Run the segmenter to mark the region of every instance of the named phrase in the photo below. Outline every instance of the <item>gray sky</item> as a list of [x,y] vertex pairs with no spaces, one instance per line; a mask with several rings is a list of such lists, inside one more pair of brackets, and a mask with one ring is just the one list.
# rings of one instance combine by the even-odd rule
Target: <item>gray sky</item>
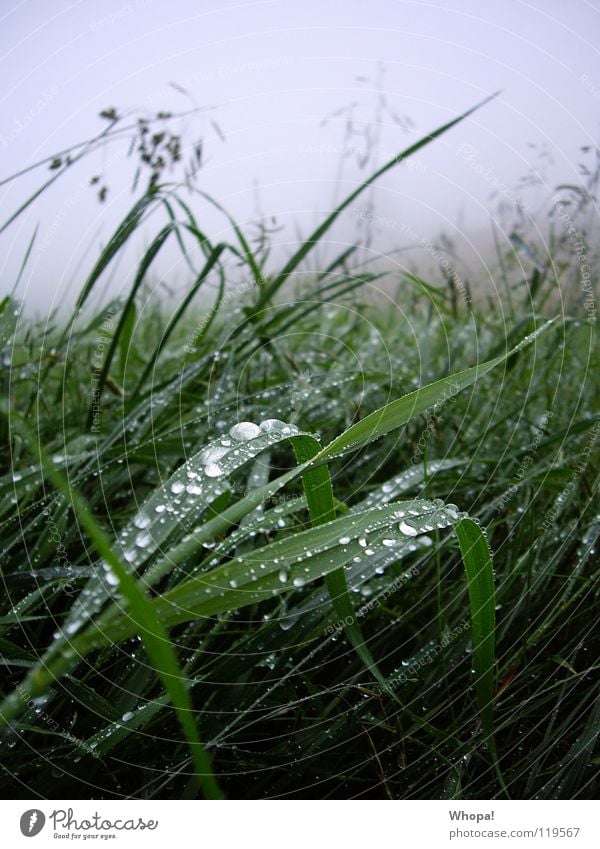
[[[206,162],[199,182],[244,224],[257,216],[257,202],[284,227],[275,237],[280,258],[296,244],[299,226],[304,232],[330,209],[335,195],[352,188],[362,171],[348,159],[336,185],[344,130],[342,116],[320,127],[323,117],[355,100],[357,121],[373,121],[376,97],[373,85],[356,77],[375,78],[379,61],[385,64],[384,86],[388,105],[400,116],[409,116],[415,126],[406,130],[383,113],[378,163],[499,88],[502,96],[422,153],[413,168],[400,167],[384,177],[376,194],[377,250],[406,243],[407,226],[418,237],[433,238],[442,231],[468,236],[488,228],[493,191],[511,186],[538,162],[541,148],[551,156],[546,194],[556,180],[578,182],[576,167],[579,146],[597,142],[600,112],[599,3],[580,0],[410,2],[387,0],[264,0],[260,2],[127,0],[81,1],[5,0],[0,9],[2,101],[0,137],[2,177],[93,133],[102,126],[96,115],[104,107],[186,110],[190,102],[167,85],[172,81],[189,90],[198,105],[216,107],[191,125],[197,135],[204,134]],[[19,294],[38,312],[73,298],[94,258],[83,249],[104,243],[133,200],[129,190],[131,169],[112,161],[108,173],[110,193],[101,207],[85,184],[106,158],[84,163],[56,185],[2,236],[2,292],[10,291],[35,224],[40,223],[39,241]],[[4,220],[37,181],[29,177],[0,190],[0,211]],[[174,251],[158,266],[166,280],[184,286],[187,277]],[[198,203],[198,216],[215,240],[228,234],[222,219]],[[349,214],[331,235],[337,244],[351,240],[356,219]],[[128,281],[135,257],[134,251],[109,289],[113,295]],[[227,138],[223,143],[211,128],[209,117],[215,117]]]

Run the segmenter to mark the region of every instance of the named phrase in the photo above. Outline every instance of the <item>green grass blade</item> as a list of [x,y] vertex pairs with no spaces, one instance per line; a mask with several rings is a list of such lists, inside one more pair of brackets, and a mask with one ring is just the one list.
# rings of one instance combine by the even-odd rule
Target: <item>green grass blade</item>
[[[345,631],[356,652],[367,668],[384,689],[388,687],[384,677],[367,647],[356,618],[356,613],[351,599],[344,569],[340,568],[326,574],[325,581],[332,605],[339,620],[345,623]],[[324,465],[305,471],[302,476],[303,486],[313,527],[332,521],[336,514],[333,492],[328,466]],[[304,464],[318,453],[320,448],[319,442],[312,437],[294,438],[293,444],[298,462]]]
[[493,750],[493,702],[495,690],[495,591],[492,558],[486,537],[479,526],[472,519],[464,518],[454,527],[459,543],[466,574],[469,599],[473,650],[473,666],[476,678],[475,687],[482,726],[488,747]]
[[[221,793],[213,775],[209,756],[201,745],[193,715],[193,705],[172,644],[150,601],[145,596],[134,577],[129,573],[113,550],[110,540],[95,519],[83,497],[71,487],[69,481],[59,472],[29,429],[14,413],[10,416],[12,428],[21,432],[32,448],[38,452],[47,477],[71,504],[79,521],[107,566],[127,604],[128,617],[141,637],[148,655],[170,698],[181,726],[189,743],[198,779],[207,798],[221,798]],[[0,720],[4,726],[23,709],[23,691],[33,698],[78,659],[77,653],[63,650],[61,660],[55,665],[49,657],[41,670],[38,666],[24,682],[20,691],[7,698],[0,707]],[[8,410],[3,408],[4,415],[9,416]]]
[[156,199],[157,189],[146,195],[132,207],[111,238],[99,257],[83,287],[76,304],[75,313],[84,305],[100,275],[110,263],[140,224],[143,216],[147,209]]
[[243,254],[242,254],[250,269],[259,290],[263,288],[264,281],[261,269],[247,240],[243,232],[231,214],[217,201],[210,195],[200,190],[196,190],[197,193],[222,213],[226,217],[233,229],[239,241]]
[[138,291],[151,264],[173,230],[174,226],[170,224],[161,230],[146,252],[138,268],[133,284],[129,293],[98,376],[94,381],[94,398],[88,411],[87,426],[91,427],[94,420],[94,407],[99,404],[117,346],[128,320],[129,309],[134,302]]
[[[161,621],[167,626],[192,620],[198,617],[229,613],[316,580],[352,562],[353,558],[365,554],[360,540],[367,535],[371,549],[389,549],[411,542],[418,534],[429,533],[432,526],[440,529],[453,526],[460,516],[456,511],[422,499],[415,499],[344,516],[268,544],[178,585],[153,601]],[[76,640],[82,652],[105,645],[107,630],[113,640],[125,639],[131,632],[131,624],[116,611],[109,620],[95,623]],[[413,526],[408,533],[400,524],[399,511],[408,516]]]
[[119,337],[119,372],[121,385],[123,384],[126,373],[127,361],[129,355],[137,317],[137,309],[134,301],[130,301],[126,307],[123,314],[123,324],[121,333]]
[[212,251],[193,284],[168,323],[157,345],[153,354],[144,369],[133,395],[137,395],[141,389],[155,365],[161,353],[169,339],[201,285],[215,266],[219,260],[221,255],[226,248],[226,244],[218,244]]
[[[167,199],[163,198],[162,202],[167,212],[169,219],[173,224],[175,228],[175,237],[180,250],[186,264],[192,273],[192,274],[197,275],[197,270],[191,260],[181,233],[181,229],[178,224],[173,208]],[[210,242],[206,242],[210,246]]]
[[554,320],[550,320],[508,352],[482,364],[477,365],[418,389],[372,413],[348,429],[323,449],[314,459],[319,462],[343,455],[349,451],[356,450],[365,446],[382,436],[402,426],[433,406],[445,402],[529,344],[550,326]]
[[17,290],[33,249],[39,228],[39,223],[35,228],[27,248],[18,273],[12,290],[12,295],[14,296]]
[[381,176],[442,135],[482,107],[497,95],[493,94],[458,117],[446,123],[404,150],[377,170],[354,190],[319,226],[303,244],[299,250],[291,257],[282,270],[270,284],[264,287],[252,314],[256,314],[263,309],[308,254],[330,228],[339,216],[352,202]]

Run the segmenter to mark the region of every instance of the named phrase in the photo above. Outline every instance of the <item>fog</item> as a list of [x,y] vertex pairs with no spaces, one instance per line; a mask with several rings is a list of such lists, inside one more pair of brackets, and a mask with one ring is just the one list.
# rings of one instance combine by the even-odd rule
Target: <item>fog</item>
[[[597,142],[600,100],[599,11],[596,3],[574,2],[391,2],[264,0],[260,2],[109,0],[103,3],[30,0],[2,5],[2,121],[0,129],[1,177],[5,177],[99,132],[106,124],[97,114],[110,106],[122,113],[200,110],[177,123],[185,143],[203,139],[203,158],[197,186],[215,197],[247,229],[263,215],[276,218],[272,264],[288,254],[304,235],[367,173],[426,133],[499,90],[500,95],[409,162],[384,175],[375,192],[344,215],[328,239],[331,254],[357,239],[357,227],[365,227],[365,203],[373,201],[371,257],[403,247],[393,260],[402,266],[411,262],[415,244],[445,233],[462,242],[465,262],[485,268],[488,235],[500,202],[510,208],[524,191],[531,214],[549,199],[557,182],[580,183],[580,147]],[[2,293],[11,292],[35,228],[39,230],[17,293],[31,311],[42,313],[73,301],[98,251],[138,196],[131,192],[133,161],[126,158],[127,144],[116,144],[76,164],[2,233]],[[46,166],[0,188],[1,222],[50,175]],[[127,285],[144,241],[141,237],[117,272],[107,276],[101,296],[106,301]],[[197,198],[189,198],[200,223],[213,240],[229,237],[227,220]],[[188,272],[177,249],[156,265],[161,279],[174,290],[186,286]],[[89,181],[98,173],[108,190],[103,204]],[[519,179],[533,172],[533,189],[519,184]],[[311,259],[314,267],[328,259],[326,250]],[[353,104],[353,133],[348,135],[349,104]],[[147,223],[146,238],[156,231],[153,222]]]

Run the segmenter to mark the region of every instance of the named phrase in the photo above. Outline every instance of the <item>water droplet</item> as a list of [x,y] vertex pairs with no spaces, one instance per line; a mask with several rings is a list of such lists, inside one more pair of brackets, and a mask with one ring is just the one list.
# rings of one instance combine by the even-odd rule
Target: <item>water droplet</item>
[[230,452],[228,447],[212,446],[203,451],[200,456],[201,462],[205,465],[216,463]]
[[399,528],[400,532],[408,536],[416,536],[418,532],[416,528],[405,521],[401,521]]
[[151,535],[146,531],[142,531],[136,536],[135,543],[138,547],[143,548],[147,547],[151,541]]
[[144,529],[149,526],[151,521],[150,517],[144,514],[140,513],[134,518],[133,523],[136,528],[140,529]]
[[235,425],[230,429],[229,434],[235,440],[244,442],[257,437],[261,431],[260,427],[253,423],[244,421]]
[[285,423],[281,420],[272,418],[264,420],[260,425],[260,430],[267,433],[280,430],[285,427]]

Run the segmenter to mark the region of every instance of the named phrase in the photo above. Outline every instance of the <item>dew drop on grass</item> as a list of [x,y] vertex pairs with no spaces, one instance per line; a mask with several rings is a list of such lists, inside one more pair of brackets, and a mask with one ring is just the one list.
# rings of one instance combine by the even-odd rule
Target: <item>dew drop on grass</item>
[[128,721],[134,717],[134,712],[130,711],[127,711],[124,715],[123,713],[122,719],[123,723]]
[[136,536],[135,543],[139,548],[146,548],[149,544],[151,542],[151,538],[150,534],[146,531],[142,531]]
[[408,536],[416,536],[418,532],[416,528],[405,521],[401,521],[399,528],[400,532]]
[[180,494],[184,491],[185,487],[183,483],[179,481],[174,481],[171,485],[170,489],[173,494]]
[[288,579],[288,575],[286,571],[286,570],[283,569],[279,571],[279,573],[278,578],[281,583],[286,583]]
[[264,432],[268,433],[281,430],[285,427],[285,423],[278,419],[273,418],[264,420],[260,425],[260,429]]
[[339,544],[342,545],[346,545],[350,543],[351,539],[347,536],[344,536],[339,538]]
[[228,447],[213,446],[206,449],[201,453],[200,458],[201,462],[205,465],[216,463],[230,452]]
[[292,582],[294,587],[298,588],[304,586],[305,583],[305,579],[301,577],[295,577]]
[[229,432],[230,437],[236,441],[243,442],[247,441],[256,437],[260,434],[261,430],[259,426],[251,422],[240,422],[232,427]]
[[215,478],[221,476],[223,472],[222,468],[216,463],[210,463],[206,465],[204,472],[207,476],[211,478]]
[[134,518],[133,523],[135,527],[141,530],[147,528],[150,524],[151,520],[149,516],[140,513]]

